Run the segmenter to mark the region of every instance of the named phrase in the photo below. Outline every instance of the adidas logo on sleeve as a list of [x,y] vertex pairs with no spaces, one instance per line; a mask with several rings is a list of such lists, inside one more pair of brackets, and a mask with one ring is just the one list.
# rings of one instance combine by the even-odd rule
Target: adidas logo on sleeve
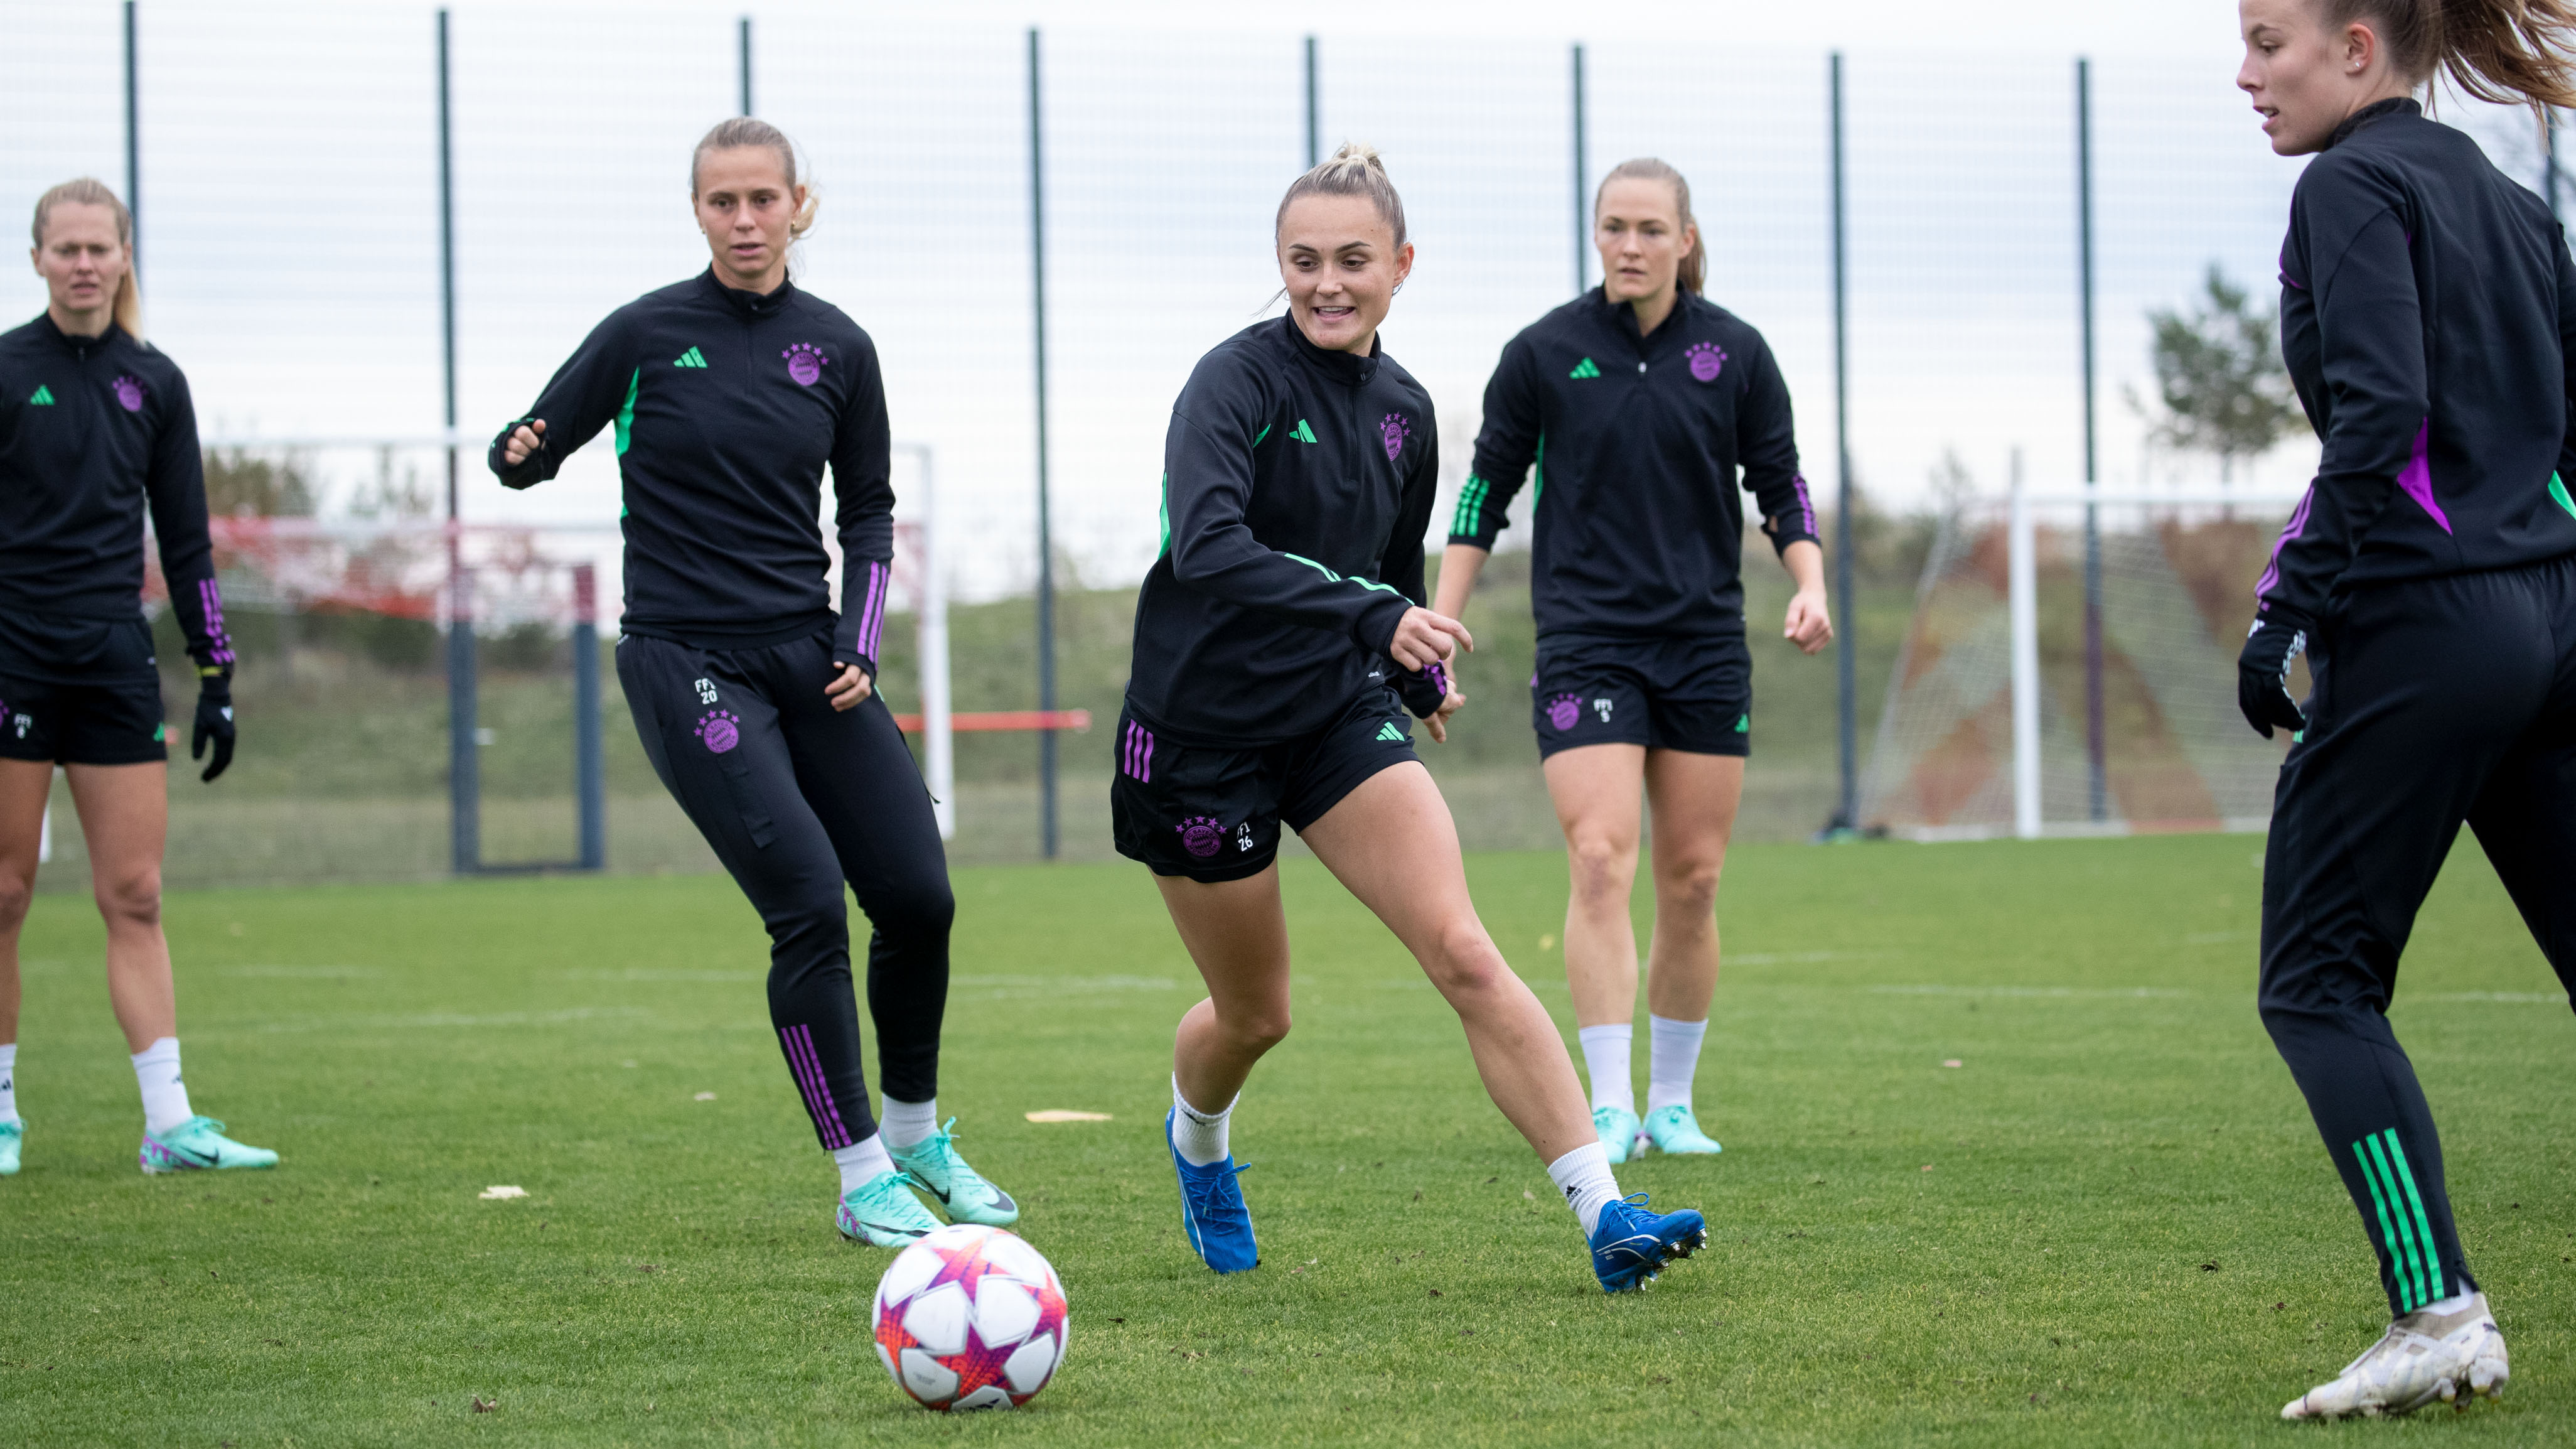
[[709,366],[698,347],[693,346],[674,361],[673,366],[677,368],[692,368],[703,369]]
[[1586,356],[1569,372],[1569,378],[1574,380],[1595,379],[1602,375],[1594,360]]
[[40,384],[28,399],[28,404],[35,406],[51,406],[57,403],[47,386]]

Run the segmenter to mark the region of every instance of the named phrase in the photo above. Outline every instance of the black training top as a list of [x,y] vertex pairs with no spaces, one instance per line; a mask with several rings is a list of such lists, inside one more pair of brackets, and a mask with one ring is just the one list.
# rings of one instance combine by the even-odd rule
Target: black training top
[[[558,371],[527,415],[501,430],[488,463],[506,486],[523,489],[556,475],[564,459],[613,421],[623,489],[622,525],[626,542],[624,631],[707,648],[760,648],[834,628],[834,659],[876,673],[893,543],[889,431],[878,359],[871,339],[840,310],[785,283],[765,296],[726,288],[709,272],[650,293],[611,313]],[[834,627],[818,511],[825,464],[832,468],[844,569],[841,616]],[[541,449],[515,467],[504,464],[502,448],[512,429],[531,418],[548,422]]]
[[2316,616],[2339,587],[2522,565],[2576,552],[2576,499],[2570,496],[2569,411],[2576,384],[2576,274],[2561,230],[2540,198],[2501,175],[2466,134],[2424,118],[2413,100],[2387,100],[2353,115],[2298,180],[2281,261],[2283,358],[2323,448],[2317,476],[2291,518],[2257,587],[2258,607]]
[[1790,399],[1762,334],[1733,314],[1687,291],[1655,332],[1641,337],[1633,307],[1597,288],[1547,314],[1508,343],[1489,385],[1471,474],[1459,499],[1448,542],[1491,549],[1511,499],[1535,464],[1533,605],[1539,634],[1620,638],[1702,635],[1741,630],[1743,507],[1737,484],[1754,493],[1775,550],[1817,539],[1815,515],[1798,465]]
[[1147,724],[1174,738],[1235,747],[1280,742],[1325,726],[1363,690],[1395,685],[1409,708],[1428,717],[1446,694],[1446,674],[1402,672],[1386,653],[1402,614],[1423,601],[1424,548],[1437,482],[1437,429],[1428,393],[1378,345],[1370,357],[1318,348],[1285,316],[1246,328],[1202,357],[1175,405],[1166,443],[1162,549],[1139,594],[1128,703]]
[[[76,682],[79,661],[95,653],[81,623],[136,620],[144,581],[143,522],[147,506],[178,624],[201,670],[228,674],[235,660],[217,589],[197,429],[188,384],[176,363],[114,325],[100,338],[63,333],[48,313],[0,336],[0,609],[37,625],[12,631],[20,653],[35,639],[61,634],[60,682]],[[11,668],[45,674],[46,660],[13,658]]]

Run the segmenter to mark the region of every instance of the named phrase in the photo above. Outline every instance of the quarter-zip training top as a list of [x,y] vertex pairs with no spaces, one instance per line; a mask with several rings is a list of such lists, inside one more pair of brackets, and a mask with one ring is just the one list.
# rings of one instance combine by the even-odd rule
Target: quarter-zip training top
[[2562,231],[2540,198],[2501,175],[2466,134],[2423,117],[2415,101],[2397,98],[2368,107],[2347,120],[2298,180],[2281,261],[2283,359],[2323,448],[2317,475],[2289,521],[2256,588],[2261,612],[2281,607],[2313,620],[2341,587],[2519,566],[2576,553],[2576,455],[2569,451],[2569,416],[2576,383],[2576,276]]
[[199,668],[228,674],[235,660],[216,583],[198,433],[187,381],[172,359],[112,324],[99,338],[66,335],[47,314],[0,336],[0,611],[47,620],[130,621],[139,617],[144,576],[143,519],[148,508],[176,619]]
[[[878,357],[869,336],[838,309],[785,283],[765,296],[725,288],[710,271],[650,293],[609,314],[558,371],[526,416],[503,428],[490,449],[489,466],[505,485],[522,489],[555,476],[565,458],[613,422],[624,500],[620,518],[626,542],[624,631],[706,648],[759,648],[834,628],[834,659],[875,673],[887,599],[893,543],[889,431]],[[832,470],[844,571],[841,614],[834,625],[818,511],[825,464]],[[536,417],[549,424],[540,448],[514,467],[504,463],[502,450],[513,428]]]
[[1491,549],[1512,498],[1535,467],[1533,605],[1539,637],[1654,638],[1741,632],[1743,510],[1737,483],[1754,494],[1775,550],[1817,539],[1815,514],[1798,463],[1790,400],[1775,360],[1758,330],[1687,290],[1653,333],[1640,336],[1633,307],[1596,288],[1545,315],[1508,342],[1487,390],[1472,472],[1458,500],[1448,542]]
[[1416,714],[1429,716],[1446,693],[1444,674],[1402,671],[1386,653],[1399,620],[1424,599],[1424,549],[1437,483],[1437,428],[1428,392],[1385,354],[1382,334],[1371,357],[1318,348],[1284,315],[1247,328],[1203,356],[1175,405],[1166,440],[1162,551],[1146,577],[1138,602],[1128,699],[1131,710],[1170,739],[1237,748],[1287,741],[1331,724],[1362,690],[1392,686]]

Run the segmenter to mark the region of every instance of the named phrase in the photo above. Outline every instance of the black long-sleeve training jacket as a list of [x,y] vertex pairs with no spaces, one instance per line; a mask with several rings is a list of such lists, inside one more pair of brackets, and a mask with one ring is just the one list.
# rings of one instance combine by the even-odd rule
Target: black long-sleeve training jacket
[[1445,674],[1402,671],[1386,652],[1404,612],[1424,600],[1424,545],[1437,489],[1437,427],[1428,393],[1378,345],[1373,357],[1319,349],[1285,316],[1249,327],[1203,356],[1175,405],[1167,436],[1163,510],[1164,544],[1139,594],[1128,701],[1131,709],[1171,738],[1231,747],[1277,743],[1328,725],[1363,690],[1392,685],[1416,715],[1431,715],[1446,694]]
[[0,608],[15,614],[98,621],[138,618],[144,578],[144,518],[147,507],[177,621],[200,670],[228,675],[235,660],[217,588],[198,435],[188,383],[172,359],[113,325],[101,337],[76,337],[62,331],[47,314],[0,336]]
[[[757,648],[807,636],[833,622],[818,514],[823,467],[832,467],[844,576],[833,658],[876,673],[893,549],[890,437],[878,360],[871,338],[840,310],[785,283],[765,296],[728,289],[710,271],[622,306],[593,330],[528,411],[494,438],[488,464],[505,485],[522,489],[555,476],[564,459],[613,422],[623,490],[625,631],[708,648]],[[531,418],[547,422],[542,447],[513,468],[503,460],[511,429]]]
[[1489,385],[1471,474],[1458,501],[1448,542],[1491,549],[1511,500],[1535,465],[1533,605],[1539,635],[1620,638],[1708,635],[1741,628],[1743,506],[1737,486],[1753,492],[1775,551],[1818,538],[1813,507],[1799,470],[1790,400],[1775,360],[1760,333],[1728,311],[1686,291],[1655,332],[1641,337],[1633,308],[1597,288],[1547,314],[1508,343]]
[[2288,523],[2257,586],[2258,609],[2315,618],[2340,587],[2516,566],[2576,553],[2576,455],[2569,450],[2570,401],[2576,401],[2576,274],[2561,230],[2540,198],[2501,175],[2466,134],[2424,118],[2413,100],[2389,100],[2362,110],[2341,126],[2298,181],[2281,261],[2283,358],[2323,448],[2318,474]]

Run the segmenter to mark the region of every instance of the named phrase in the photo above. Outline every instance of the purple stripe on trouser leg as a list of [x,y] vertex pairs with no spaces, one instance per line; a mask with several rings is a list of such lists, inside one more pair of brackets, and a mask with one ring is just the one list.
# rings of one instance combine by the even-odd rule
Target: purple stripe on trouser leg
[[1150,782],[1151,755],[1154,742],[1152,734],[1148,731],[1140,731],[1142,736],[1139,757],[1139,781]]
[[800,1024],[780,1030],[782,1042],[809,1110],[827,1149],[836,1149],[852,1145],[850,1136],[834,1105],[807,1027]]
[[820,1117],[829,1123],[829,1134],[837,1148],[851,1146],[854,1140],[839,1113],[813,1041],[810,1025],[800,1024],[795,1028],[803,1055],[814,1081]]
[[822,1130],[823,1117],[818,1102],[819,1082],[809,1074],[807,1065],[798,1047],[795,1027],[779,1028],[780,1041],[801,1097],[818,1129],[818,1136],[824,1136],[829,1147],[828,1134]]

